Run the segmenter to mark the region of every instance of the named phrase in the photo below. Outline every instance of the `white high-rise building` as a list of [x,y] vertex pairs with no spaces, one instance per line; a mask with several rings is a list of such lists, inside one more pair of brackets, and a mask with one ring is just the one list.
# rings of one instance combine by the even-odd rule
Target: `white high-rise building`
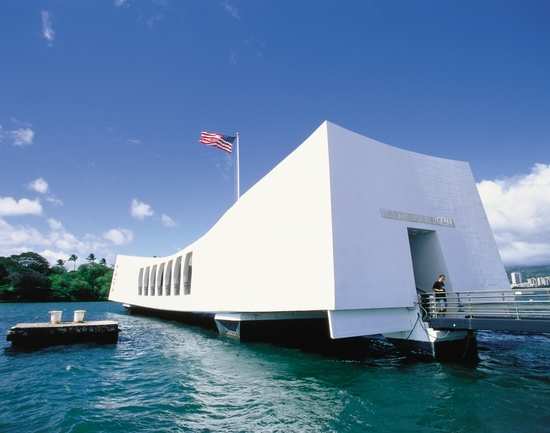
[[522,275],[521,272],[513,272],[510,274],[511,278],[512,285],[519,285],[519,284],[523,283]]

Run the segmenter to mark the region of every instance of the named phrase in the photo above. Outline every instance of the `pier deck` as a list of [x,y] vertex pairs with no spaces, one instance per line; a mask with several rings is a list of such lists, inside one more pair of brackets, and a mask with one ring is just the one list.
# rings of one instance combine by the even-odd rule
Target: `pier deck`
[[426,320],[432,328],[440,330],[486,330],[537,333],[550,333],[550,289],[524,289],[522,290],[476,291],[450,292],[438,298],[432,295],[423,295],[420,302]]
[[104,320],[102,321],[88,321],[79,323],[71,322],[62,322],[58,324],[44,323],[20,323],[10,328],[6,336],[7,340],[11,342],[13,346],[24,346],[37,347],[61,344],[71,344],[85,342],[108,343],[116,343],[118,339],[119,328],[118,327],[118,322],[110,320]]

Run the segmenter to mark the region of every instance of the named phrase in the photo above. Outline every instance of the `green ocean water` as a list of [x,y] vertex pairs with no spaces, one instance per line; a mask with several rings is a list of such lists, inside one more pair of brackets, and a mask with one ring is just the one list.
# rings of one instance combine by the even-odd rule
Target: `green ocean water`
[[63,309],[67,315],[80,308],[87,309],[89,318],[108,318],[120,321],[122,332],[119,344],[108,346],[82,345],[48,348],[31,352],[13,352],[4,339],[0,344],[0,433],[67,432],[75,433],[116,432],[499,432],[550,433],[550,335],[532,336],[479,333],[480,362],[474,366],[417,361],[401,355],[383,341],[375,342],[363,358],[350,360],[261,343],[241,343],[221,338],[211,331],[153,318],[127,315],[119,305],[110,303],[0,304],[0,330],[3,336],[8,327],[18,322],[46,320],[49,309]]

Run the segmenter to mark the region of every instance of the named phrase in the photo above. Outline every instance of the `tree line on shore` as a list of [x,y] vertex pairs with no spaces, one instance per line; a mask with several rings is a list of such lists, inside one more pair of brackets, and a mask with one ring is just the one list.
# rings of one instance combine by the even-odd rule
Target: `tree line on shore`
[[73,253],[66,262],[73,262],[72,270],[67,270],[65,260],[59,259],[53,267],[46,258],[34,252],[26,252],[20,254],[7,257],[0,256],[0,300],[7,301],[83,301],[106,300],[109,292],[113,271],[104,258],[97,260],[93,253],[86,258],[87,262],[77,267],[78,257]]

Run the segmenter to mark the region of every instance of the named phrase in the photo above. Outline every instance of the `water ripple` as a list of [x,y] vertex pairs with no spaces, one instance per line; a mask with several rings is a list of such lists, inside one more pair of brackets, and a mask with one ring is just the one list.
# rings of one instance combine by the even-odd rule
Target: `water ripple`
[[120,306],[108,303],[77,304],[0,304],[0,331],[4,334],[9,326],[17,322],[41,319],[48,310],[61,307],[67,310],[87,309],[91,318],[108,318],[120,321],[122,332],[119,344],[110,346],[81,345],[49,348],[26,353],[12,351],[4,341],[0,349],[0,433],[71,432],[75,433],[92,432],[339,432],[546,432],[550,431],[550,337],[480,333],[478,337],[481,361],[475,368],[459,365],[411,361],[382,341],[375,342],[362,359],[343,359],[266,344],[236,342],[217,337],[213,332],[172,322],[127,315]]

